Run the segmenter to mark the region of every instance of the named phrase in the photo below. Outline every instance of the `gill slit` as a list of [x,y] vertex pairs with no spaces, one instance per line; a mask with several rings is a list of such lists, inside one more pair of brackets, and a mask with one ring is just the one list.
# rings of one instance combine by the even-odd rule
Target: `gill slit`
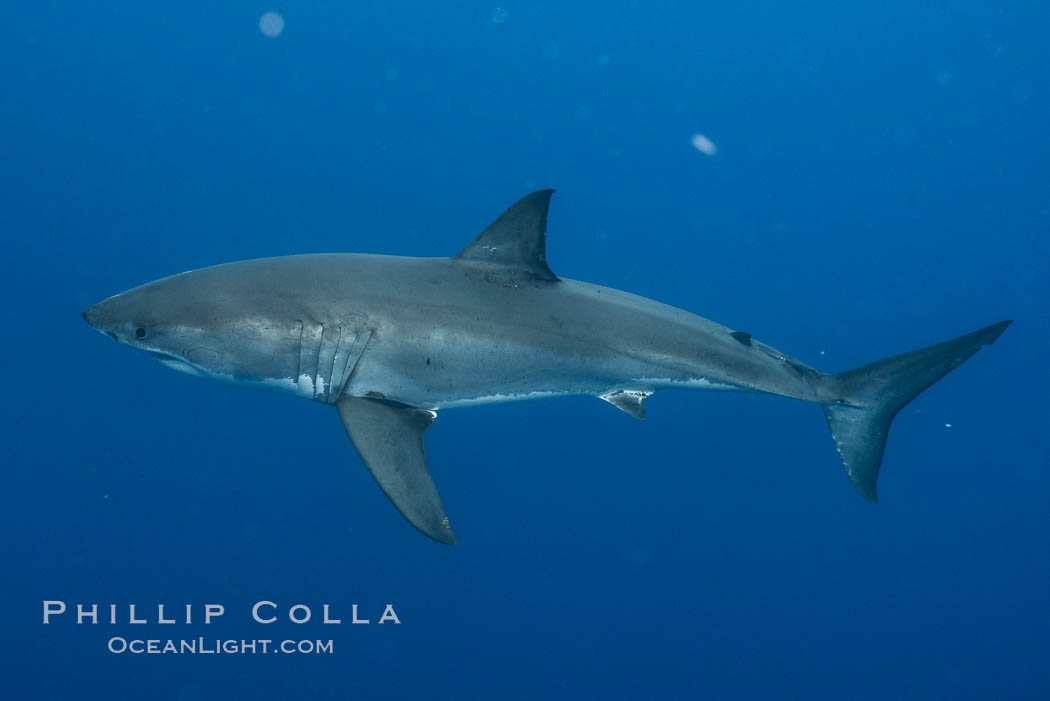
[[298,351],[296,355],[297,365],[297,370],[293,380],[293,381],[297,386],[302,373],[302,356],[303,340],[304,323],[302,320],[298,320],[299,326],[299,338]]

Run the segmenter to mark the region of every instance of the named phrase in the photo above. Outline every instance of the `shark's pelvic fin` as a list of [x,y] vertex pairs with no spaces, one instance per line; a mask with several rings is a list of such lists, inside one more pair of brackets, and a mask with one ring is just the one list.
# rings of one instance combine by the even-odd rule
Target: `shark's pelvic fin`
[[550,281],[559,280],[547,265],[545,250],[545,236],[549,203],[554,190],[546,189],[529,194],[512,205],[457,255],[457,259],[496,263],[528,273],[536,279]]
[[897,413],[916,396],[978,351],[981,346],[993,343],[1012,321],[1003,321],[978,331],[935,345],[875,362],[854,370],[822,377],[825,388],[836,401],[822,405],[839,455],[856,490],[868,501],[877,502],[877,477],[890,424]]
[[644,403],[647,398],[654,393],[651,391],[627,390],[615,390],[599,396],[599,397],[634,417],[640,419],[645,419]]
[[344,396],[335,403],[342,422],[359,455],[383,491],[407,520],[421,532],[436,541],[451,545],[455,544],[456,540],[442,503],[427,466],[423,442],[424,435],[433,423],[434,414],[398,403],[380,399]]

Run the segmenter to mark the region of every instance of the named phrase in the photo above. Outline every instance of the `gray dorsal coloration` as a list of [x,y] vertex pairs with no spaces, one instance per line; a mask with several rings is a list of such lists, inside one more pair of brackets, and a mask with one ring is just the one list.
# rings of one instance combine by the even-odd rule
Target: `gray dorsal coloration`
[[151,353],[169,367],[202,377],[279,391],[335,406],[352,443],[379,486],[406,519],[434,541],[451,544],[456,540],[424,455],[424,437],[440,410],[469,405],[568,395],[594,395],[636,418],[645,418],[644,402],[656,391],[670,389],[745,391],[778,395],[821,404],[843,465],[856,490],[869,501],[877,501],[876,484],[890,422],[905,404],[1006,330],[1007,320],[966,335],[839,374],[825,374],[741,332],[640,296],[555,276],[546,262],[545,235],[551,190],[541,190],[518,201],[453,258],[416,258],[352,254],[301,255],[230,263],[164,278],[112,297],[84,311],[84,318],[96,329],[119,342]]

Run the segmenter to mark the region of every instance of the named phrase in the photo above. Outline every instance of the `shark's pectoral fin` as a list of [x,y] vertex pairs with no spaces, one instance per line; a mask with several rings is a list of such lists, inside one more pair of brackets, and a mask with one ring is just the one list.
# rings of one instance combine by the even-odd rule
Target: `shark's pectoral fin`
[[342,422],[359,455],[383,491],[406,519],[422,533],[439,542],[452,545],[456,540],[437,490],[427,467],[423,439],[434,420],[434,414],[398,403],[380,399],[344,396],[335,403]]
[[654,393],[651,391],[629,390],[615,390],[599,396],[599,397],[634,417],[640,419],[645,419],[644,403],[647,398]]

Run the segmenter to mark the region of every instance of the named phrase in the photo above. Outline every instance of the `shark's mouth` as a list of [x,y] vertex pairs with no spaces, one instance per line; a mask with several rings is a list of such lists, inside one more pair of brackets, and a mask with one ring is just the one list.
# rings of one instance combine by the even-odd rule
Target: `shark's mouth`
[[150,354],[164,365],[174,370],[197,377],[207,377],[207,374],[184,359],[162,351],[149,351]]

